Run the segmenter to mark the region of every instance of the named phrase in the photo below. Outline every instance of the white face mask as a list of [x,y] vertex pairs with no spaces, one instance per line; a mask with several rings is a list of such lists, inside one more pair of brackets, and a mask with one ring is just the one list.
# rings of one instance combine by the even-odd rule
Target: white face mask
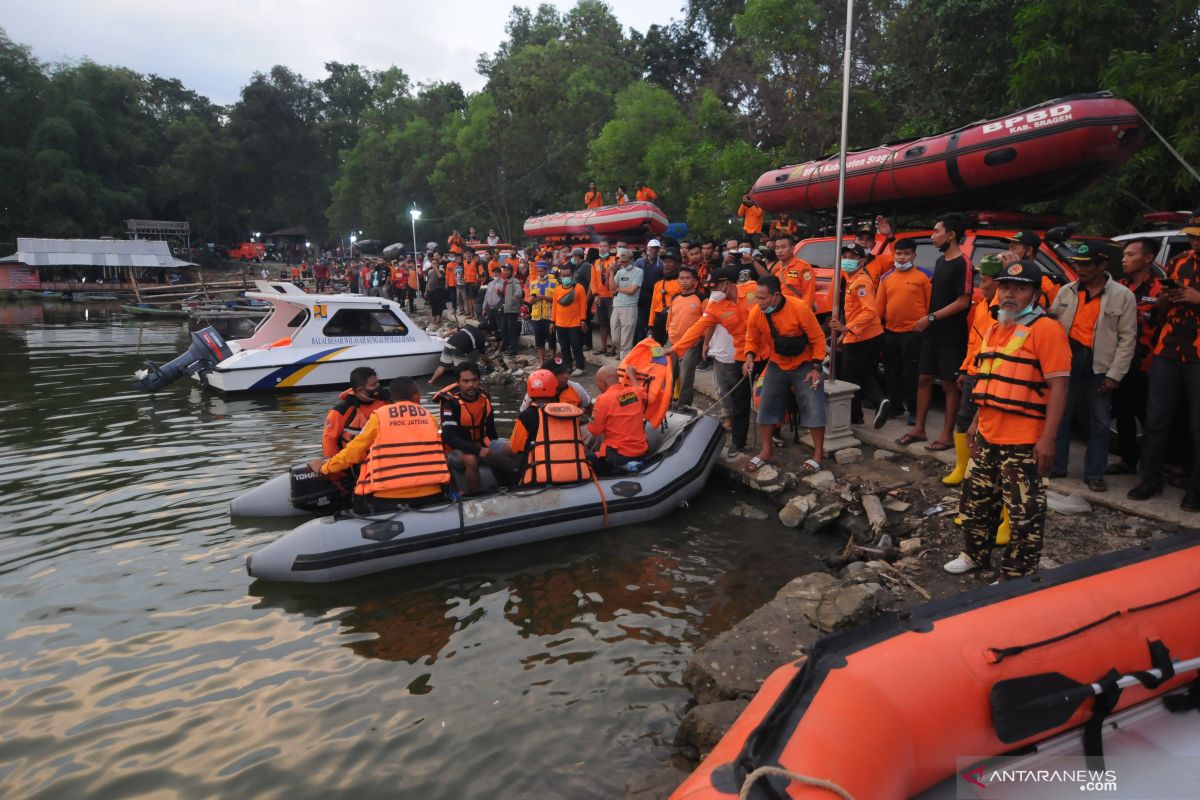
[[910,260],[904,263],[900,262],[899,260],[895,260],[894,263],[895,268],[901,271],[906,271],[910,269],[914,266],[915,262],[916,261]]
[[726,299],[726,293],[719,291],[712,291],[709,296],[711,300],[716,301],[720,301]]

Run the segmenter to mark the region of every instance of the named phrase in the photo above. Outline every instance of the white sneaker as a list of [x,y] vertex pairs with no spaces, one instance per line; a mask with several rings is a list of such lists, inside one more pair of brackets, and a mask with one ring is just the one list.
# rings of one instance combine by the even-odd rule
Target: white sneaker
[[945,571],[954,574],[962,574],[981,567],[965,553],[960,553],[958,557],[944,565]]
[[581,369],[577,368],[571,372],[571,377],[577,377],[582,376],[585,372]]

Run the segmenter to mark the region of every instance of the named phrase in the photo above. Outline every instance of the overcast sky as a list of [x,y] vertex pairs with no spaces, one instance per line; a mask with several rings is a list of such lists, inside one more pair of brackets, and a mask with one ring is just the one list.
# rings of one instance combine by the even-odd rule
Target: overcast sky
[[[539,3],[498,0],[207,0],[0,0],[0,24],[14,41],[30,46],[38,59],[51,62],[88,58],[101,64],[126,66],[139,72],[178,78],[188,87],[223,105],[235,101],[252,74],[282,63],[313,80],[324,75],[323,64],[329,61],[352,62],[377,70],[395,64],[416,81],[458,81],[469,91],[481,88],[483,80],[474,72],[478,54],[494,51],[504,36],[504,25],[513,4],[536,7]],[[624,26],[644,32],[652,24],[680,17],[684,0],[606,0]],[[575,4],[574,0],[549,0],[564,12]]]

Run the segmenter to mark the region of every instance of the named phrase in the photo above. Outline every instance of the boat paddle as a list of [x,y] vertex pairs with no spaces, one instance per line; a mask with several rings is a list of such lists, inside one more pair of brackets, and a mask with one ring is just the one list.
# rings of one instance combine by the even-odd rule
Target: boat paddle
[[[1050,672],[999,681],[991,688],[990,699],[994,728],[999,739],[1006,743],[1013,743],[1066,724],[1087,699],[1106,693],[1114,684],[1107,680],[1103,683],[1082,683],[1056,672]],[[1120,676],[1115,682],[1115,688],[1122,689],[1138,684],[1151,683],[1155,685],[1164,677],[1164,669],[1156,667],[1136,673]],[[1174,674],[1200,669],[1200,657],[1171,663]]]

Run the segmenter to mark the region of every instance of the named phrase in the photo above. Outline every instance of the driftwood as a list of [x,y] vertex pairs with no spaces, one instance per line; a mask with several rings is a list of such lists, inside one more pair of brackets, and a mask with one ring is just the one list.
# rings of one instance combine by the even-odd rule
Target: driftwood
[[906,584],[921,595],[924,599],[928,600],[932,599],[932,595],[925,589],[917,583],[894,567],[888,565],[880,573],[881,575],[892,578],[892,580],[900,581]]
[[880,499],[876,494],[870,493],[864,493],[860,495],[860,501],[865,512],[870,526],[873,532],[877,534],[882,533],[887,526],[887,517]]

